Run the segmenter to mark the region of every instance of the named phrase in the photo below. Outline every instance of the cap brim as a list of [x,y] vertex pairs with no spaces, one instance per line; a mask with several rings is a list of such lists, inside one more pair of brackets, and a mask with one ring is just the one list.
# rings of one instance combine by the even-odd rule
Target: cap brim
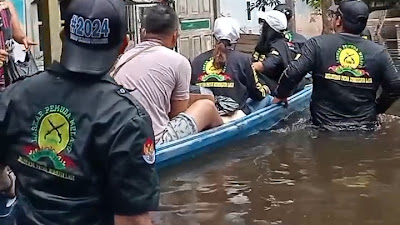
[[120,48],[119,46],[115,47],[111,49],[100,49],[102,48],[94,49],[89,49],[78,46],[72,42],[67,39],[63,44],[63,51],[61,61],[64,67],[70,71],[79,73],[94,74],[103,74],[108,72],[114,64],[117,58]]

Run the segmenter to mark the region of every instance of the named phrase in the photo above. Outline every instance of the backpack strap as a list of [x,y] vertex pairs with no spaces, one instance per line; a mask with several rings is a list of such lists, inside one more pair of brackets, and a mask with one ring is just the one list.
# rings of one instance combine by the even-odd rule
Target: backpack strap
[[142,49],[144,50],[139,51],[131,56],[122,63],[117,67],[115,67],[111,70],[110,75],[113,79],[114,78],[121,68],[127,63],[131,61],[131,60],[139,55],[144,52],[156,46],[151,46],[149,47]]

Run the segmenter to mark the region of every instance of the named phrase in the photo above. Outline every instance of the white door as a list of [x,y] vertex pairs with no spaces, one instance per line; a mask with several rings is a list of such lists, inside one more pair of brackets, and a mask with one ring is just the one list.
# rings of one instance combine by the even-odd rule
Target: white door
[[178,42],[178,49],[180,53],[191,60],[195,57],[204,52],[212,49],[213,42],[212,29],[214,21],[214,0],[176,0],[176,10],[179,16],[181,27],[180,39]]

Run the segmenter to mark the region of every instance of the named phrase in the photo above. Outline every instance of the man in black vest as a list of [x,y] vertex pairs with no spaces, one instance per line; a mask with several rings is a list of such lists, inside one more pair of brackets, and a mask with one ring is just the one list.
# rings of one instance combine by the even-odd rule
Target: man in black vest
[[[295,86],[309,71],[313,71],[313,92],[310,111],[311,109],[312,122],[316,125],[328,128],[337,128],[352,129],[356,127],[369,127],[374,128],[377,123],[377,115],[385,112],[400,95],[400,76],[386,50],[381,46],[361,37],[361,33],[365,29],[369,15],[368,5],[359,0],[348,0],[341,2],[339,6],[334,9],[331,20],[336,34],[322,35],[311,39],[303,46],[301,56],[292,62],[282,76],[276,94],[275,102],[285,100]],[[377,90],[382,85],[382,95],[377,98]]]
[[159,198],[159,183],[155,168],[154,137],[149,116],[140,104],[130,95],[128,91],[115,83],[108,74],[116,59],[126,34],[125,9],[123,1],[117,0],[73,0],[66,11],[66,20],[61,63],[55,63],[46,71],[17,82],[6,89],[0,96],[0,142],[2,146],[0,150],[1,182],[9,178],[4,173],[4,165],[10,166],[17,178],[16,191],[21,212],[17,219],[17,224],[29,225],[44,224],[93,224],[104,225],[121,224],[150,225],[151,221],[148,212],[157,209]]

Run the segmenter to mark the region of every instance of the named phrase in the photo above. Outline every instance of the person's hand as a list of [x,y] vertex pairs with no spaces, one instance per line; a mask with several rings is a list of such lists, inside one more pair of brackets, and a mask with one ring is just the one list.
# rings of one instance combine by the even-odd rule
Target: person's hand
[[252,65],[255,71],[260,72],[262,72],[264,70],[264,66],[263,66],[262,62],[254,62]]
[[38,45],[38,43],[34,42],[30,39],[28,37],[24,37],[22,40],[22,44],[23,44],[26,50],[30,49],[30,46],[34,45]]
[[0,67],[2,67],[8,60],[8,54],[9,56],[8,52],[2,49],[0,49]]
[[263,87],[266,92],[266,93],[270,95],[271,93],[271,91],[267,85],[263,85]]
[[16,195],[15,189],[16,177],[14,173],[13,172],[9,172],[9,176],[11,184],[10,187],[12,187],[8,190],[7,190],[5,194],[10,198],[14,198]]
[[285,108],[286,106],[287,108],[288,104],[287,98],[279,99],[281,98],[274,97],[273,102],[271,103],[276,104],[283,103]]
[[0,192],[4,193],[7,197],[11,198],[15,197],[15,184],[16,178],[14,174],[11,170],[10,170],[6,172],[2,178],[1,178],[3,182],[0,182],[0,183],[2,186],[3,190],[0,190]]

